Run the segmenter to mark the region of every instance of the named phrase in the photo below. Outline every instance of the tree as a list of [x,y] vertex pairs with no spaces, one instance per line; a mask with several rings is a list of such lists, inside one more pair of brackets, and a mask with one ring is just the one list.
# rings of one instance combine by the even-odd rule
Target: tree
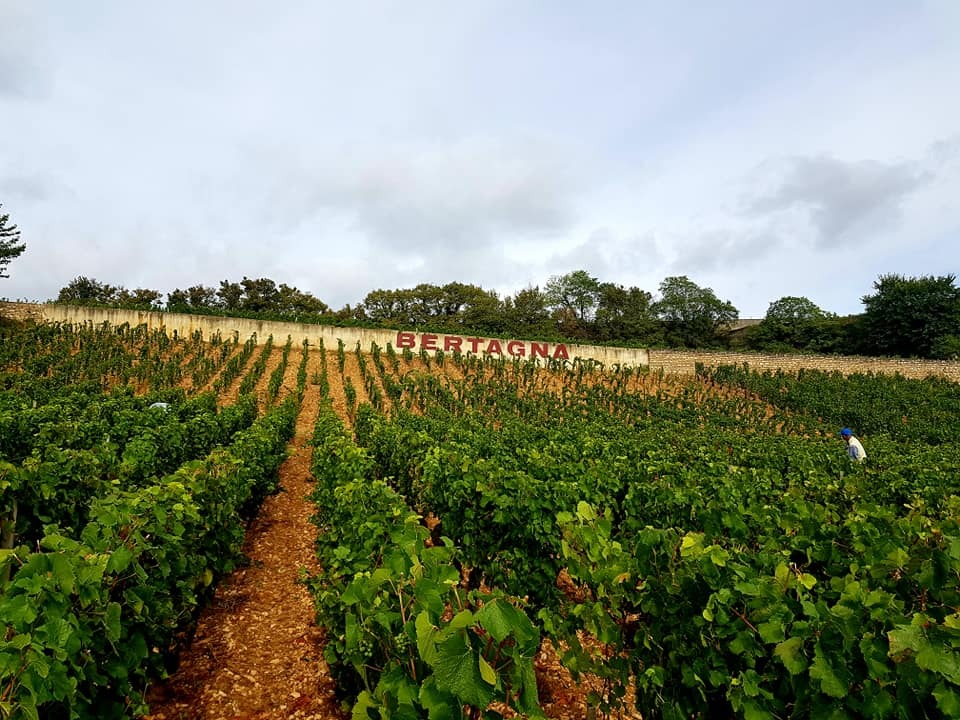
[[769,304],[764,320],[779,323],[788,323],[807,322],[825,317],[826,313],[806,297],[785,296]]
[[214,307],[216,303],[216,291],[214,288],[205,286],[198,284],[187,289],[186,294],[188,303],[192,307]]
[[240,281],[244,292],[241,304],[241,309],[255,312],[270,311],[277,311],[279,307],[279,291],[274,281],[268,278],[253,279],[245,277]]
[[496,292],[486,290],[476,285],[453,282],[443,286],[444,311],[447,315],[448,320],[447,324],[452,331],[462,332],[466,329],[475,332],[494,334],[503,332],[508,324],[504,315],[504,305]]
[[728,301],[720,301],[710,288],[702,288],[684,276],[673,276],[665,279],[659,286],[660,298],[654,305],[655,310],[660,319],[665,323],[669,341],[691,347],[703,346],[715,342],[718,330],[736,321],[739,315],[737,309]]
[[551,321],[546,298],[543,292],[536,286],[525,288],[517,292],[514,296],[505,298],[502,307],[504,318],[504,329],[506,333],[518,336],[528,335],[538,337],[554,337],[558,335],[556,324]]
[[535,327],[542,326],[549,318],[549,313],[547,307],[547,299],[537,286],[532,286],[519,291],[513,296],[510,305],[510,319],[519,326]]
[[194,285],[186,290],[176,289],[169,293],[167,297],[167,308],[172,310],[178,308],[208,308],[215,307],[217,303],[217,292],[214,288],[201,285]]
[[241,308],[241,303],[244,293],[244,287],[239,283],[222,280],[216,294],[219,299],[218,305],[227,310],[237,310]]
[[278,310],[283,315],[312,314],[322,314],[327,313],[331,310],[328,305],[308,292],[301,291],[295,287],[281,283],[278,292]]
[[120,289],[84,276],[78,276],[66,286],[60,290],[57,298],[57,302],[84,304],[109,304],[115,301]]
[[365,317],[375,322],[399,322],[399,318],[406,312],[399,299],[397,291],[391,290],[378,289],[369,292],[363,301],[361,307],[363,308]]
[[5,267],[14,259],[20,256],[26,250],[26,244],[20,241],[20,232],[16,225],[9,224],[9,214],[0,214],[0,278],[9,278],[9,275],[4,272]]
[[755,327],[744,332],[746,341],[752,349],[780,352],[786,352],[798,350],[822,350],[826,329],[831,326],[822,321],[833,316],[825,312],[809,299],[805,297],[785,296],[771,303],[763,320]]
[[160,307],[161,292],[150,289],[140,288],[130,291],[124,288],[120,288],[113,301],[122,307],[135,308],[140,309],[145,308],[156,309]]
[[598,340],[619,340],[648,339],[654,336],[658,330],[651,293],[636,287],[625,288],[621,285],[610,283],[603,283],[599,285],[598,304],[594,323]]
[[591,276],[585,270],[578,270],[562,276],[552,276],[546,285],[544,293],[549,307],[557,311],[567,311],[583,324],[591,320],[598,300],[600,285],[597,279]]
[[960,288],[955,287],[955,275],[909,278],[896,274],[881,275],[874,283],[875,293],[861,298],[865,308],[863,324],[867,349],[878,354],[927,357],[950,354],[953,344],[950,338],[960,336]]

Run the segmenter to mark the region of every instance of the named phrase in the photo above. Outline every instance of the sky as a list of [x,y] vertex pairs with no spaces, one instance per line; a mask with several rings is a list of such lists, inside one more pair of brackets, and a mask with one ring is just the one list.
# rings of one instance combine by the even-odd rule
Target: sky
[[771,301],[799,295],[840,316],[862,312],[862,299],[881,275],[960,275],[960,3],[953,0],[729,0],[627,1],[333,2],[216,0],[134,3],[117,0],[0,0],[0,202],[28,246],[0,281],[0,298],[46,301],[78,275],[110,284],[163,291],[262,276],[309,291],[335,309],[362,302],[368,292],[458,281],[508,295],[573,271],[655,294],[666,277],[683,275],[736,306],[742,318],[763,317]]

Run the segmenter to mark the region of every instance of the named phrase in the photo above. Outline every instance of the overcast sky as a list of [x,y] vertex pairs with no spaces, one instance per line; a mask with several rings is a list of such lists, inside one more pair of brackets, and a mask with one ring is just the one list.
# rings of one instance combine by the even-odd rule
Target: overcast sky
[[7,267],[11,279],[0,279],[0,298],[47,300],[78,274],[130,288],[170,289],[263,276],[308,290],[335,308],[360,302],[370,290],[467,281],[506,295],[574,270],[655,293],[663,278],[682,274],[735,304],[742,317],[763,317],[770,302],[787,295],[806,296],[829,312],[856,314],[880,274],[960,275],[960,3],[955,0],[588,2],[325,2],[0,0],[0,203],[21,230],[28,251]]

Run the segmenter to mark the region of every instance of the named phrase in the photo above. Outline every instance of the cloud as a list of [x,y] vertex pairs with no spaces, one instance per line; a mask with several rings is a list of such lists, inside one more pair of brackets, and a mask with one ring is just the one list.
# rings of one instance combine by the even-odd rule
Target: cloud
[[372,266],[388,264],[396,277],[412,282],[448,281],[452,278],[490,285],[491,265],[504,268],[507,254],[540,250],[572,227],[578,215],[577,199],[587,164],[578,162],[577,150],[546,139],[502,138],[466,138],[448,142],[387,144],[294,158],[285,150],[263,145],[247,152],[246,158],[261,189],[242,191],[261,198],[258,211],[279,233],[289,236],[311,229],[313,237],[339,235],[341,243],[349,241],[351,254],[366,252]]
[[561,275],[578,270],[583,270],[605,281],[634,284],[622,276],[626,273],[634,275],[643,268],[661,264],[664,258],[657,236],[651,232],[640,234],[622,235],[610,227],[601,226],[590,232],[586,240],[566,249],[561,249],[542,256],[544,272],[553,275]]
[[932,178],[932,174],[912,162],[884,163],[870,160],[847,162],[826,156],[796,157],[764,163],[759,172],[777,177],[775,190],[761,195],[748,204],[746,213],[760,218],[798,210],[804,213],[816,231],[815,246],[828,247],[839,241],[857,240],[856,230],[882,223],[889,225],[898,222],[900,208],[904,200]]
[[45,174],[28,173],[26,174],[16,174],[0,177],[0,197],[16,199],[20,201],[36,203],[50,200],[59,194],[72,194],[70,190],[59,181]]
[[765,227],[739,227],[704,229],[684,243],[676,258],[671,264],[672,272],[680,274],[710,272],[740,268],[781,249],[782,243],[775,234]]
[[43,51],[38,33],[38,22],[36,17],[27,16],[31,9],[11,2],[0,4],[0,99],[4,96],[20,99],[37,96],[47,81],[41,61]]

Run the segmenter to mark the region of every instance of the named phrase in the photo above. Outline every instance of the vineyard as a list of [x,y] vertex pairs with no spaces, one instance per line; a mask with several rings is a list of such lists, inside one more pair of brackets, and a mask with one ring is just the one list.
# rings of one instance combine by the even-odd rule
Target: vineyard
[[[249,562],[242,551],[260,507],[291,491],[277,476],[288,456],[303,458],[303,491],[290,502],[309,502],[313,528],[296,580],[323,635],[319,658],[335,685],[335,700],[357,718],[560,717],[928,718],[960,716],[960,385],[943,380],[817,372],[758,373],[740,365],[700,369],[694,378],[562,359],[545,363],[376,346],[298,347],[283,338],[172,337],[141,327],[47,325],[3,331],[0,347],[0,619],[0,718],[312,717],[300,689],[288,709],[212,710],[194,697],[192,713],[172,714],[176,701],[150,694],[194,650],[198,616]],[[852,426],[868,448],[865,464],[850,462],[836,433]]]

